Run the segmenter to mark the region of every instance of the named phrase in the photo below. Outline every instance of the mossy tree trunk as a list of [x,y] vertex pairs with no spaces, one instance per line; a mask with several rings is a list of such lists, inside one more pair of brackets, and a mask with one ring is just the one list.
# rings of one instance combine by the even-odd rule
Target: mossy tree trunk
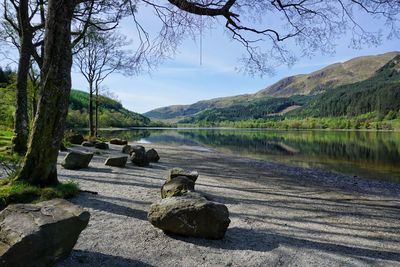
[[28,149],[21,169],[16,179],[22,181],[42,186],[58,184],[56,163],[60,144],[63,137],[68,109],[68,105],[71,88],[71,69],[72,63],[71,40],[71,22],[75,5],[75,1],[69,0],[49,0],[48,5],[48,11],[46,21],[46,33],[44,46],[44,57],[38,107],[30,136]]
[[14,151],[20,154],[24,154],[27,149],[28,136],[29,132],[28,127],[28,107],[27,86],[27,82],[30,65],[30,60],[32,52],[32,43],[33,35],[29,20],[29,0],[22,0],[19,2],[18,15],[18,19],[20,30],[20,56],[18,64],[16,87],[16,108],[13,143],[14,145]]

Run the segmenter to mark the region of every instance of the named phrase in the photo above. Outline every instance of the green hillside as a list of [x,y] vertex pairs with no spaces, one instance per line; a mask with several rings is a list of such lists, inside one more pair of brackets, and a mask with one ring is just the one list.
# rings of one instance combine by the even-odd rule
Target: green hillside
[[[247,106],[252,106],[251,101],[272,102],[276,101],[267,99],[271,97],[283,98],[298,95],[318,95],[336,88],[340,86],[365,80],[374,76],[376,71],[382,67],[393,58],[400,53],[400,52],[393,52],[380,55],[355,58],[345,62],[333,64],[313,73],[293,76],[285,78],[270,86],[254,94],[250,94],[200,101],[191,105],[179,105],[159,108],[143,114],[151,119],[166,120],[174,122],[181,121],[193,121],[190,117],[198,115],[198,118],[210,116],[211,110],[216,109],[224,114],[229,113],[234,113],[237,111],[228,111],[231,109],[236,110],[237,108],[242,109]],[[246,117],[261,117],[258,111],[252,116],[243,116]],[[204,114],[199,114],[205,110],[209,110]]]
[[[102,96],[100,97],[99,124],[100,128],[113,127],[150,126],[150,119],[144,116],[126,109],[119,102],[107,97]],[[78,127],[87,127],[88,123],[88,113],[87,111],[89,103],[89,94],[85,92],[77,90],[71,90],[69,110],[67,121],[67,127],[71,128]]]
[[302,108],[293,112],[293,115],[304,117],[321,117],[356,116],[367,113],[376,112],[385,117],[391,111],[396,112],[400,110],[400,54],[376,72],[374,76],[364,81],[338,87],[336,90],[330,91],[317,96]]
[[273,98],[269,97],[259,98],[249,102],[241,103],[222,108],[208,109],[181,121],[181,123],[198,123],[211,122],[216,123],[224,121],[236,121],[256,119],[267,119],[277,115],[281,112],[286,109],[293,106],[301,106],[305,104],[310,100],[310,96],[293,96],[288,98]]
[[[119,102],[107,97],[102,96],[100,97],[99,122],[101,128],[110,127],[121,127],[144,126],[149,126],[151,123],[150,119],[142,115],[130,111],[124,108]],[[0,95],[2,96],[0,99],[0,128],[12,128],[14,124],[15,104],[15,84],[13,76],[13,73],[8,73],[7,79],[3,78],[3,72],[0,68]],[[67,128],[82,127],[88,127],[88,112],[87,114],[89,96],[88,93],[76,90],[71,90],[69,111],[67,119]],[[28,88],[29,93],[29,97],[28,101],[29,105],[29,114],[32,118],[32,88]]]
[[204,126],[260,127],[299,128],[381,128],[390,129],[394,123],[386,124],[379,123],[384,119],[392,120],[400,117],[400,54],[375,72],[373,76],[363,81],[337,87],[335,90],[329,90],[318,95],[282,97],[268,97],[258,98],[249,102],[237,104],[222,108],[207,109],[181,121],[184,124],[196,124]]

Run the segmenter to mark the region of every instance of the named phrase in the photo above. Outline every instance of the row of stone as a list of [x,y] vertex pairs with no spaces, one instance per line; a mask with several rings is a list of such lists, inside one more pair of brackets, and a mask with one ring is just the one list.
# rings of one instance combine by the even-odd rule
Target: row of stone
[[[153,149],[146,151],[143,146],[132,146],[125,144],[121,152],[130,155],[130,159],[132,163],[138,166],[142,167],[149,166],[150,162],[159,162],[160,158],[157,151]],[[89,153],[77,151],[70,151],[65,157],[61,164],[64,168],[74,170],[85,168],[87,168],[93,157],[95,153]],[[129,156],[118,156],[116,157],[111,157],[107,158],[104,164],[108,166],[119,167],[125,167]],[[95,145],[100,144],[105,144],[107,147],[105,147],[100,149],[108,149],[108,148],[108,144],[104,143],[94,143]],[[90,142],[84,141],[82,144],[82,146]]]
[[171,233],[186,236],[210,239],[222,239],[230,223],[229,212],[226,206],[222,204],[208,200],[205,196],[195,191],[195,183],[199,175],[197,171],[190,171],[179,168],[174,168],[169,171],[165,182],[161,189],[161,199],[151,205],[148,214],[148,219],[151,224],[167,233]]

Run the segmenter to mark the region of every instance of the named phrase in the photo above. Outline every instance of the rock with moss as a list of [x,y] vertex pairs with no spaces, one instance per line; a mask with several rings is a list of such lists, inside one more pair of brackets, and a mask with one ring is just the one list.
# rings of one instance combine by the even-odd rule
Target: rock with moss
[[166,180],[168,182],[175,178],[175,177],[184,176],[193,181],[194,182],[196,182],[197,179],[199,175],[200,174],[196,171],[187,170],[180,168],[176,167],[169,170]]
[[84,136],[81,134],[73,134],[75,135],[68,136],[67,139],[71,144],[81,145],[85,140],[84,141]]
[[110,140],[110,144],[119,145],[127,145],[128,143],[128,141],[127,140],[123,140],[118,138],[114,138]]
[[70,151],[65,157],[62,163],[60,164],[66,169],[76,170],[78,169],[87,168],[90,162],[93,157],[93,153],[87,153],[76,151]]
[[35,204],[18,204],[10,205],[0,213],[0,266],[26,267],[41,266],[51,266],[59,260],[68,256],[71,252],[81,232],[87,226],[90,216],[89,212],[85,211],[69,202],[61,198]]
[[148,150],[146,153],[146,155],[149,161],[152,162],[156,163],[157,162],[160,160],[160,157],[158,153],[155,149],[151,148],[153,149]]
[[127,156],[123,156],[121,157],[110,157],[105,161],[105,165],[107,166],[120,167],[125,167],[128,158]]
[[172,180],[168,182],[164,183],[164,184],[161,189],[161,198],[164,198],[176,196],[180,196],[188,192],[189,191],[194,191],[195,189],[195,183],[191,180],[186,177],[182,176],[177,176],[179,177],[176,177]]
[[103,142],[97,142],[99,143],[95,143],[94,147],[98,149],[107,150],[109,149],[109,145],[107,143]]
[[210,201],[195,192],[188,192],[183,195],[169,198],[165,198],[151,205],[148,214],[148,219],[151,224],[156,227],[163,230],[163,231],[185,236],[212,239],[222,239],[230,223],[229,212],[226,206],[222,204]]
[[122,148],[122,151],[121,152],[125,154],[131,154],[132,146],[128,145],[124,145]]

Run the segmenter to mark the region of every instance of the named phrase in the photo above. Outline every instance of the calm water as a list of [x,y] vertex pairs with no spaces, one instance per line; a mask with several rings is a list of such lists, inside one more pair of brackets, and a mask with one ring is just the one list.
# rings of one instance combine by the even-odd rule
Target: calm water
[[260,159],[271,160],[303,167],[317,167],[347,174],[389,181],[400,182],[400,133],[390,132],[335,131],[295,131],[261,130],[221,129],[137,129],[126,131],[103,131],[102,136],[107,137],[118,137],[133,141],[139,141],[143,143],[158,143],[184,145],[201,145],[213,148],[220,151]]

